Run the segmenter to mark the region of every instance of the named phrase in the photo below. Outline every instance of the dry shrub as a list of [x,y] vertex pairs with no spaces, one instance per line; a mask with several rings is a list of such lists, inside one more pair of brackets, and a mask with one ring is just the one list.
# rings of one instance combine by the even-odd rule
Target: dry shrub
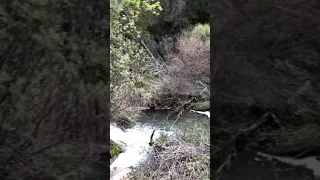
[[170,55],[168,65],[169,65],[168,70],[174,74],[179,76],[180,78],[184,77],[187,81],[200,81],[206,84],[210,83],[209,82],[210,68],[210,64],[209,57],[210,51],[208,41],[210,40],[201,40],[200,37],[195,37],[191,35],[182,37],[178,40],[177,47],[179,53],[175,55],[173,54]]
[[[161,180],[172,179],[209,179],[210,165],[210,149],[203,144],[197,144],[193,141],[187,140],[183,134],[179,133],[173,137],[169,137],[168,141],[166,142],[166,146],[165,150],[158,151],[156,150],[149,155],[148,159],[144,162],[137,168],[135,168],[131,176],[132,179],[157,179]],[[197,141],[199,142],[199,138]]]
[[[159,96],[164,95],[187,95],[198,96],[205,88],[209,88],[210,66],[210,56],[209,37],[208,30],[203,30],[200,34],[196,31],[199,26],[207,26],[205,25],[197,25],[193,31],[187,31],[179,37],[175,46],[177,52],[169,51],[165,65],[165,69],[162,73],[161,79],[157,82],[155,86]],[[163,96],[164,100],[161,101],[165,102],[166,100],[165,96]],[[209,29],[209,26],[206,28]]]

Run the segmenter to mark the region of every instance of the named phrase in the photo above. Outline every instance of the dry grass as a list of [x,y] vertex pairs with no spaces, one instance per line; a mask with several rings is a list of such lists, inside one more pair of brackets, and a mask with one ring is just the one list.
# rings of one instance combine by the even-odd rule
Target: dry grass
[[[175,50],[172,49],[167,52],[166,62],[162,62],[162,70],[159,74],[159,77],[154,84],[154,93],[153,97],[159,102],[163,105],[167,105],[171,106],[175,103],[179,103],[184,98],[176,98],[179,96],[183,96],[187,97],[189,95],[196,97],[197,96],[204,92],[203,89],[210,89],[210,45],[209,47],[210,40],[208,35],[206,31],[198,32],[199,33],[206,34],[206,39],[194,32],[195,30],[192,31],[187,31],[179,37],[175,45]],[[206,91],[207,95],[209,95],[209,91]]]
[[157,144],[163,148],[156,148],[159,146],[155,146],[154,151],[150,153],[150,154],[146,161],[142,163],[138,167],[134,169],[130,179],[157,179],[161,180],[170,179],[209,179],[210,163],[210,149],[206,144],[209,138],[209,133],[199,133],[198,129],[193,129],[193,131],[177,132],[172,136],[162,136],[158,139],[156,144]]
[[197,94],[206,87],[209,87],[210,67],[210,53],[209,40],[203,41],[198,37],[194,37],[189,35],[185,35],[180,37],[177,43],[177,47],[178,53],[172,53],[168,55],[167,72],[165,76],[164,83],[163,87],[166,87],[170,90],[178,94]]

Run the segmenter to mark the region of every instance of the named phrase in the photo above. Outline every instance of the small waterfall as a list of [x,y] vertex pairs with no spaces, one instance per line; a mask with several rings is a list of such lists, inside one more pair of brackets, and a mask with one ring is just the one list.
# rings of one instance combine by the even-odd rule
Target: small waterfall
[[203,111],[205,112],[201,111],[190,110],[190,112],[192,112],[205,115],[209,118],[210,118],[210,112],[208,111]]
[[[111,124],[110,129],[110,139],[120,145],[124,150],[110,166],[111,174],[111,180],[120,180],[125,178],[131,170],[130,167],[136,166],[141,162],[142,162],[147,155],[151,148],[149,145],[150,137],[152,133],[155,128],[148,126],[137,125],[130,129],[124,131],[116,126]],[[154,139],[159,137],[161,133],[165,133],[169,135],[172,133],[163,131],[158,129],[154,135]]]
[[[157,139],[163,133],[168,135],[172,135],[174,133],[170,131],[163,131],[153,126],[147,125],[143,125],[139,123],[134,126],[134,127],[129,129],[123,130],[115,125],[112,124],[110,127],[110,139],[117,143],[125,151],[119,154],[115,161],[111,164],[110,168],[111,172],[111,180],[121,180],[125,178],[131,171],[130,167],[135,167],[140,163],[147,157],[148,153],[152,149],[149,145],[151,133],[156,129],[153,139]],[[210,118],[210,111],[201,112],[203,111],[197,111],[191,110],[191,112],[204,115]],[[148,122],[152,120],[151,119],[147,119]],[[159,119],[161,122],[162,117],[161,118]],[[162,118],[165,119],[166,116]],[[171,122],[174,124],[174,121]]]

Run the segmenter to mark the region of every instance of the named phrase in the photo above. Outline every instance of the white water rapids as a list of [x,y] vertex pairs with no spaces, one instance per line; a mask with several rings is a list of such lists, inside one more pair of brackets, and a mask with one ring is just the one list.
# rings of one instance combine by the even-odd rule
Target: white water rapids
[[[127,174],[131,171],[130,167],[136,166],[146,157],[148,152],[151,148],[149,147],[150,137],[152,133],[155,128],[149,126],[145,126],[137,125],[130,129],[124,131],[114,125],[110,125],[110,139],[121,145],[124,150],[110,166],[111,174],[111,180],[121,180],[125,178]],[[159,130],[156,130],[153,138],[155,139],[159,137],[161,133],[165,133],[169,135],[173,133]]]

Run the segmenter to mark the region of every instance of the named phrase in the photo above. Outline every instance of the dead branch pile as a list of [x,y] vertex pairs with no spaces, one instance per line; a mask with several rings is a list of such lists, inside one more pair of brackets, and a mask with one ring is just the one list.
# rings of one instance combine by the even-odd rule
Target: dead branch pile
[[265,113],[258,121],[249,122],[245,124],[241,123],[237,126],[233,126],[228,122],[223,120],[219,120],[226,125],[224,128],[217,129],[217,131],[213,132],[216,135],[215,142],[213,145],[212,157],[216,163],[213,166],[215,170],[215,176],[220,176],[218,175],[225,170],[229,170],[232,160],[236,158],[238,153],[245,149],[250,148],[265,147],[269,145],[268,143],[272,143],[271,139],[266,138],[265,134],[269,132],[274,132],[275,129],[283,129],[283,126],[274,114]]
[[210,149],[204,144],[197,146],[191,143],[188,143],[183,137],[178,134],[174,138],[170,138],[167,143],[163,146],[155,144],[153,145],[155,150],[152,154],[140,169],[136,170],[134,174],[134,179],[140,179],[144,177],[147,177],[151,179],[209,179],[210,164],[210,160],[209,153]]

